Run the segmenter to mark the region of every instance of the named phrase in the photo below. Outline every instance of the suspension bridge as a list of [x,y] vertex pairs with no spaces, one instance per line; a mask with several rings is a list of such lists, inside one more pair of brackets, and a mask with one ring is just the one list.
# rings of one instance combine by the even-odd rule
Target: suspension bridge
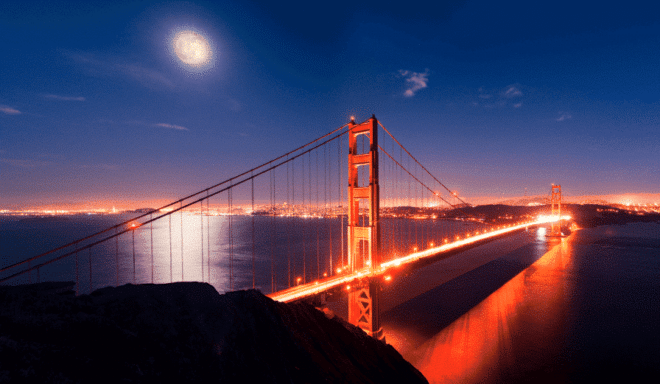
[[135,215],[107,228],[56,248],[0,268],[0,284],[19,284],[44,281],[75,281],[76,294],[88,293],[98,288],[129,283],[166,283],[180,281],[201,281],[210,283],[220,292],[252,288],[261,290],[274,300],[289,302],[299,300],[322,301],[328,296],[348,295],[348,321],[376,338],[382,338],[379,317],[380,283],[391,279],[401,268],[415,268],[533,226],[550,224],[550,236],[561,236],[561,187],[552,185],[551,214],[541,217],[507,217],[492,222],[471,213],[469,204],[431,173],[373,116],[361,124],[353,120],[302,146],[240,174],[163,206]]

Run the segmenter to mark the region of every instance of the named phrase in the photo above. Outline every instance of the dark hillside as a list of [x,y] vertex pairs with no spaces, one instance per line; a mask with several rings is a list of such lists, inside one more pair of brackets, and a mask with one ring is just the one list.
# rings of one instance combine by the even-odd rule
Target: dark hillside
[[423,376],[392,347],[369,337],[362,331],[307,304],[284,304],[275,302],[256,291],[242,291],[219,295],[212,286],[202,283],[179,283],[160,285],[128,285],[97,290],[90,295],[74,296],[71,283],[44,283],[17,287],[0,287],[0,382],[127,382],[146,383],[177,382],[324,382],[337,383],[426,382]]

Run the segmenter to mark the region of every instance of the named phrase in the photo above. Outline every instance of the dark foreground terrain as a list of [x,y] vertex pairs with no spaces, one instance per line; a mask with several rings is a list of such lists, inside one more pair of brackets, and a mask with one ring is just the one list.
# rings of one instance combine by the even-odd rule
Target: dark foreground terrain
[[210,285],[203,283],[179,283],[160,285],[128,285],[97,290],[90,295],[74,296],[71,283],[42,283],[15,287],[0,287],[0,382],[135,382],[139,383],[184,382],[292,382],[296,383],[327,382],[377,383],[392,382],[417,383],[426,382],[425,378],[392,347],[369,337],[362,331],[340,319],[304,303],[288,304],[276,303],[255,290],[234,292],[221,295]]

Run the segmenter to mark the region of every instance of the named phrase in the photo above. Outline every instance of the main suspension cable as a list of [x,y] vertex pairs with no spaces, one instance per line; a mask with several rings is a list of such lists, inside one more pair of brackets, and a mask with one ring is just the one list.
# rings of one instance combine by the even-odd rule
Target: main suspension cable
[[439,184],[444,188],[451,194],[464,204],[469,206],[471,205],[456,195],[446,186],[438,179],[413,156],[382,124],[379,120],[378,123],[380,126],[405,152],[425,171]]

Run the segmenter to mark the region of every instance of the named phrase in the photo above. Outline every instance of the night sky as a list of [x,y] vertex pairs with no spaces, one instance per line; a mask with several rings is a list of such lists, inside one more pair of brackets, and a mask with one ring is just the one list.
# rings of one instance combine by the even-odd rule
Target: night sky
[[[154,2],[26,1],[3,0],[0,10],[0,208],[21,208],[41,205],[174,199],[215,183],[268,160],[346,123],[353,114],[360,121],[374,115],[443,182],[467,196],[517,196],[549,193],[551,183],[561,184],[566,195],[660,192],[660,6],[647,1],[629,1],[616,3],[563,1],[539,2],[450,1],[435,3],[409,1],[396,3],[343,1],[323,2],[222,1]],[[172,46],[175,35],[186,30],[205,38],[212,52],[200,66],[182,63]]]

